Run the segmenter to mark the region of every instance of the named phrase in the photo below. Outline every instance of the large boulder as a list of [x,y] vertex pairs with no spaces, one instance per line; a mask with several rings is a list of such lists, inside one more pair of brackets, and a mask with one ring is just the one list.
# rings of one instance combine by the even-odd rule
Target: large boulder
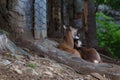
[[[45,31],[47,30],[46,27],[46,0],[0,0],[0,7],[1,5],[0,12],[0,20],[1,20],[0,24],[0,28],[5,29],[12,34],[12,38],[16,39],[16,40],[22,37],[25,38],[33,39],[34,29],[35,28],[39,29],[39,33],[40,31],[42,32],[37,34],[41,35],[39,34],[45,35],[42,37],[46,37],[46,33]],[[41,31],[43,30],[44,28],[44,31]]]

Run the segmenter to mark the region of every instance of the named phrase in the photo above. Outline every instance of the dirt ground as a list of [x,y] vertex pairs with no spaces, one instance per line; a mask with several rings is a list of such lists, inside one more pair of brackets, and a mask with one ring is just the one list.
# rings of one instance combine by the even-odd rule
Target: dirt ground
[[17,57],[15,57],[11,56],[9,52],[7,52],[3,54],[0,54],[0,80],[101,80],[105,79],[103,80],[109,80],[105,78],[104,77],[97,73],[93,73],[85,75],[76,73],[73,69],[67,66],[60,63],[58,63],[54,61],[47,58],[45,58],[34,55],[32,60],[29,59],[25,56],[21,55],[17,55]]

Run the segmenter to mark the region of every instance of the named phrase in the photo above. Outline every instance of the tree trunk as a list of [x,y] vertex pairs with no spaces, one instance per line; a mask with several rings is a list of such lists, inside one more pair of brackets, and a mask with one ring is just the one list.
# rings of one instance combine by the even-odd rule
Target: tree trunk
[[106,76],[107,77],[108,77],[112,80],[119,80],[120,78],[120,66],[119,66],[112,64],[104,63],[96,64],[88,62],[80,58],[76,57],[73,55],[67,52],[63,51],[60,50],[56,48],[58,44],[58,43],[55,42],[47,39],[44,40],[44,41],[40,43],[41,42],[33,42],[26,40],[21,40],[23,44],[24,45],[20,44],[21,45],[24,47],[28,47],[27,48],[33,51],[39,55],[41,54],[41,55],[49,57],[50,59],[54,59],[54,60],[67,65],[71,67],[76,71],[79,73],[86,74],[93,73],[91,72],[96,72]]
[[60,38],[63,36],[62,29],[63,31],[62,24],[62,0],[48,0],[48,12],[49,10],[48,15],[50,12],[50,14],[48,22],[49,23],[48,30],[48,37],[57,38],[55,37]]
[[97,48],[98,46],[97,36],[96,27],[95,13],[95,9],[94,0],[88,0],[88,42],[90,43],[87,43],[91,46],[89,47],[93,47]]

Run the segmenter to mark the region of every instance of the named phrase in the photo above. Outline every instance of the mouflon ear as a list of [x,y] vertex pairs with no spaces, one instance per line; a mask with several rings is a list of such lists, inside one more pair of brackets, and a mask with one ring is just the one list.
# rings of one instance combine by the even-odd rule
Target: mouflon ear
[[68,25],[63,25],[64,30],[70,30],[71,32],[72,28],[72,27]]

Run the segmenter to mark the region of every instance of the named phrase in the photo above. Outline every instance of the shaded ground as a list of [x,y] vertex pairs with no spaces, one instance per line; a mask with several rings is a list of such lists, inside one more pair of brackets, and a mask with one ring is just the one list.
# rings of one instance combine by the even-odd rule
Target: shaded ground
[[39,56],[33,56],[33,59],[31,60],[26,57],[27,56],[18,55],[15,57],[14,57],[8,52],[7,52],[3,54],[0,54],[0,80],[108,80],[106,79],[100,75],[96,73],[92,73],[87,75],[84,75],[76,73],[73,69],[67,66],[56,62],[47,58],[37,57]]

